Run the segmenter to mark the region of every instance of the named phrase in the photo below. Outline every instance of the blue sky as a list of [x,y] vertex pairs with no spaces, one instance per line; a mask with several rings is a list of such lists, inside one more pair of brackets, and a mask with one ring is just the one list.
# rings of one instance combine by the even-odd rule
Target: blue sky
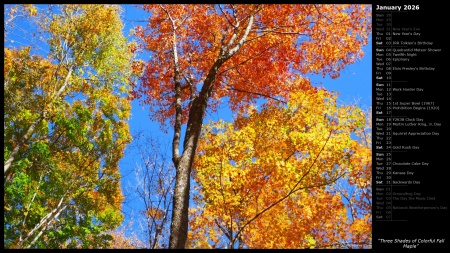
[[[362,60],[358,61],[342,70],[339,78],[335,79],[328,77],[322,78],[322,75],[313,75],[309,76],[313,85],[323,87],[328,90],[339,91],[338,103],[347,104],[356,104],[364,109],[370,108],[372,102],[371,98],[372,53],[372,44],[371,37],[369,37],[369,44],[363,48],[365,55]],[[132,103],[132,115],[129,122],[131,134],[144,131],[144,135],[150,135],[154,138],[158,139],[163,145],[167,145],[168,156],[170,157],[170,149],[173,132],[169,131],[166,135],[161,131],[159,123],[150,120],[147,106],[141,104],[136,99]],[[129,34],[129,30],[138,25],[143,26],[147,24],[141,21],[147,20],[149,13],[137,9],[132,5],[122,5],[124,11],[122,15],[124,18],[123,22],[125,26],[124,31],[125,36]],[[123,174],[122,186],[125,188],[136,184],[133,172],[133,167],[136,163],[135,152],[130,146],[121,162],[121,170]],[[133,229],[139,237],[140,228],[132,216],[136,217],[137,214],[136,209],[131,216],[131,209],[136,208],[142,210],[142,203],[128,199],[123,207],[126,214],[124,225],[131,221],[135,222],[130,230],[127,231],[127,235],[131,235]],[[224,104],[221,109],[217,112],[213,114],[207,114],[206,120],[217,120],[220,118],[226,120],[231,120],[232,116],[231,111]],[[137,57],[145,61],[149,55],[144,53]]]

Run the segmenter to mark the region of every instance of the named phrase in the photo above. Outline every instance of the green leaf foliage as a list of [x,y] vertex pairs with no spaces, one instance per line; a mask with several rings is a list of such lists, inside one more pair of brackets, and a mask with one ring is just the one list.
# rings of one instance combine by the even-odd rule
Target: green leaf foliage
[[[20,47],[6,46],[4,56],[5,93],[4,98],[4,155],[5,167],[4,190],[4,248],[91,248],[106,247],[113,238],[103,232],[115,229],[122,221],[121,204],[123,200],[118,164],[123,155],[123,150],[131,140],[128,124],[131,106],[127,99],[131,74],[131,63],[133,56],[122,33],[123,26],[120,17],[120,7],[112,5],[58,5],[50,6],[27,7],[33,11],[21,21],[36,24],[37,30],[23,36],[40,36],[40,43]],[[7,161],[12,161],[8,168]]]

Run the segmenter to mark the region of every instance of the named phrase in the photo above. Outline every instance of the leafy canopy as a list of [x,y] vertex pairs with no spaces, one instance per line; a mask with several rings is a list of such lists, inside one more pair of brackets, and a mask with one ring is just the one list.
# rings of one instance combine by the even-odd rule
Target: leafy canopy
[[163,123],[168,119],[174,120],[176,91],[174,87],[174,77],[179,76],[178,81],[182,84],[183,122],[187,122],[191,94],[198,95],[209,74],[215,72],[213,93],[209,108],[216,110],[221,97],[229,97],[230,107],[234,110],[241,110],[260,94],[271,97],[286,97],[300,87],[293,85],[278,85],[296,73],[304,74],[315,73],[337,77],[344,66],[353,63],[363,55],[362,46],[367,44],[371,26],[371,11],[369,5],[302,5],[298,4],[242,5],[144,5],[143,9],[151,13],[148,25],[144,27],[136,26],[135,33],[140,39],[141,48],[151,53],[151,57],[145,62],[139,65],[143,71],[140,85],[134,87],[134,95],[139,98],[143,97],[144,103],[149,104],[152,117]]
[[352,139],[351,134],[366,139],[364,129],[366,121],[364,111],[354,106],[338,106],[336,102],[336,94],[322,89],[309,88],[303,91],[291,93],[287,107],[282,104],[265,106],[259,111],[252,105],[232,123],[219,121],[205,126],[193,168],[194,177],[198,185],[194,198],[197,208],[191,208],[190,213],[192,217],[190,223],[189,246],[204,248],[217,247],[282,248],[339,248],[370,247],[371,237],[371,150],[365,141]]
[[[48,7],[28,7],[30,14],[22,21],[29,25],[35,24],[36,29],[24,34],[32,41],[34,35],[40,43],[18,48],[11,46],[5,48],[4,58],[5,94],[4,148],[5,170],[4,223],[5,247],[32,248],[95,247],[106,246],[111,237],[103,232],[116,228],[122,221],[121,204],[123,200],[120,184],[119,161],[124,155],[123,150],[131,140],[127,121],[130,115],[131,106],[128,100],[129,80],[132,76],[131,62],[133,55],[122,32],[123,27],[120,18],[120,7],[108,5],[60,5]],[[49,48],[44,55],[43,48]],[[11,161],[8,168],[6,161]]]

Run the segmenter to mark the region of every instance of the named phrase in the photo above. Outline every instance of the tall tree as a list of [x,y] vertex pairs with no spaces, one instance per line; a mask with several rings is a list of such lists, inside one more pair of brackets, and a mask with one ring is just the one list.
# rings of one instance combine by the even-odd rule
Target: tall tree
[[[171,228],[170,248],[184,248],[186,244],[188,225],[188,211],[190,192],[190,174],[205,113],[208,108],[214,112],[223,97],[228,97],[231,109],[238,111],[258,97],[279,99],[287,97],[289,93],[310,84],[306,77],[301,81],[288,86],[284,81],[294,73],[306,74],[315,73],[337,77],[341,69],[362,56],[361,47],[366,44],[371,28],[370,7],[363,5],[229,5],[144,5],[143,9],[151,13],[147,27],[136,27],[136,35],[140,38],[142,48],[152,53],[149,59],[143,66],[144,74],[141,79],[141,85],[134,88],[136,98],[144,97],[143,102],[150,105],[152,117],[160,121],[164,126],[169,121],[173,127],[172,159],[176,169],[176,177]],[[180,146],[182,126],[186,122],[183,144]]]
[[7,41],[4,56],[4,88],[5,92],[4,135],[4,236],[5,247],[30,248],[92,247],[106,246],[111,237],[102,232],[116,228],[122,220],[121,208],[122,196],[118,163],[123,155],[123,148],[131,141],[127,121],[131,108],[128,98],[129,80],[132,76],[131,60],[133,55],[126,39],[122,34],[122,24],[120,18],[120,7],[107,5],[62,5],[58,6],[25,6],[29,11],[17,12],[24,6],[12,6],[10,14],[29,13],[20,19],[8,19],[16,23],[13,29],[8,29],[6,38],[21,43],[21,47],[14,47],[12,41]]
[[371,177],[371,149],[365,143],[351,138],[351,134],[365,139],[364,124],[365,116],[361,110],[354,106],[337,106],[336,95],[327,91],[311,89],[292,94],[287,107],[282,104],[264,107],[260,112],[250,106],[247,115],[241,115],[232,123],[216,122],[206,126],[200,141],[193,171],[198,185],[198,193],[193,197],[198,207],[190,209],[192,216],[189,247],[263,248],[344,248],[371,247],[371,195],[370,191]]

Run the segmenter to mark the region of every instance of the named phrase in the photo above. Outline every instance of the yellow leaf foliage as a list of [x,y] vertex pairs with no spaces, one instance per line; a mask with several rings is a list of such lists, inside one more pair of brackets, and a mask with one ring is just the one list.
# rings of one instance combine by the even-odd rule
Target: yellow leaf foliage
[[191,231],[189,238],[189,247],[209,247],[208,244],[226,247],[273,248],[317,248],[370,247],[371,237],[371,208],[370,204],[371,162],[371,148],[363,142],[351,138],[351,133],[361,137],[366,121],[363,111],[355,106],[339,106],[336,102],[336,94],[322,89],[309,88],[299,92],[292,93],[287,106],[280,105],[266,105],[259,112],[253,106],[235,119],[233,123],[215,122],[206,126],[198,146],[198,154],[195,159],[193,173],[198,186],[198,193],[194,199],[199,207],[191,210],[192,218],[190,222]]

